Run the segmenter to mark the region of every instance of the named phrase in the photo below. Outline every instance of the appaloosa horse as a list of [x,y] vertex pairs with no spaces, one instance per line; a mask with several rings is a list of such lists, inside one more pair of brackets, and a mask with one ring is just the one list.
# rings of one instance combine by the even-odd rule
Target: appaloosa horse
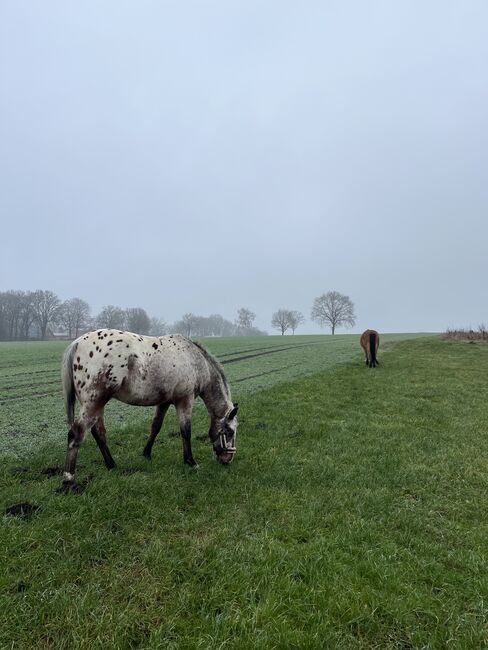
[[379,334],[376,330],[368,329],[363,332],[360,339],[360,343],[365,352],[366,361],[366,365],[371,368],[376,367],[379,363],[376,356],[379,345]]
[[[217,459],[224,464],[231,463],[236,451],[237,405],[232,403],[229,387],[222,368],[216,359],[200,345],[181,335],[153,337],[109,329],[100,329],[81,336],[68,347],[63,357],[62,374],[66,410],[70,427],[64,475],[64,486],[75,485],[74,475],[78,450],[89,427],[108,468],[116,466],[107,445],[103,414],[106,403],[113,398],[132,405],[157,406],[150,434],[142,454],[149,460],[154,441],[161,428],[166,413],[170,405],[174,405],[177,411],[182,439],[184,463],[196,466],[191,447],[191,414],[194,401],[198,396],[203,399],[211,419],[209,434]],[[76,397],[80,404],[79,416],[75,420],[74,411]]]

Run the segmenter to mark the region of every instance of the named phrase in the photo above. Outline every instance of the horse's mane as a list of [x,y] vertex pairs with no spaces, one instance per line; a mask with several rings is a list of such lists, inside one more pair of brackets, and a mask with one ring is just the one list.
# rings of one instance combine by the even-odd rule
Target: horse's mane
[[209,364],[213,367],[220,377],[225,388],[227,395],[230,396],[230,391],[228,383],[222,366],[218,360],[199,343],[195,341],[191,341],[200,351]]

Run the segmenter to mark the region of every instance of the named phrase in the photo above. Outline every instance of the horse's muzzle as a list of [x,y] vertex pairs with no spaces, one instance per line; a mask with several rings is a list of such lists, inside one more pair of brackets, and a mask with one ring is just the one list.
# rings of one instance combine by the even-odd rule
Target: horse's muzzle
[[218,455],[217,456],[217,460],[222,464],[227,465],[231,463],[234,457],[235,453],[236,452],[232,452],[224,451],[224,452]]

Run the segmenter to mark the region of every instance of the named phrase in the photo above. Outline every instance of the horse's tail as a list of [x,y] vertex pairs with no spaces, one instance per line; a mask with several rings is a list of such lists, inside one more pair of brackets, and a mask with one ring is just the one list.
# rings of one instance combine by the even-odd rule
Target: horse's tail
[[371,367],[375,367],[377,363],[376,356],[376,333],[374,332],[370,332],[369,340],[370,354],[370,365]]
[[73,375],[73,360],[78,344],[75,340],[66,350],[63,356],[62,367],[61,371],[63,388],[65,405],[68,423],[72,425],[74,421],[74,413],[76,397]]

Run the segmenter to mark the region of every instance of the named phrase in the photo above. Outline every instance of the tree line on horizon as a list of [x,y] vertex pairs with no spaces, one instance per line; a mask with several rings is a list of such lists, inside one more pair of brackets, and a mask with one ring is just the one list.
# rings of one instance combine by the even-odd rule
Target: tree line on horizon
[[[174,333],[180,333],[190,337],[235,336],[267,335],[267,333],[254,326],[256,314],[247,308],[240,308],[233,322],[218,314],[203,316],[188,312],[173,324],[169,324],[162,318],[149,316],[145,309],[138,307],[123,308],[113,305],[105,305],[97,315],[92,316],[90,305],[84,300],[77,297],[62,301],[55,292],[48,290],[25,291],[12,290],[0,292],[0,340],[42,340],[56,338],[72,339],[91,329],[104,328],[133,331],[141,334],[157,336]],[[330,291],[314,299],[310,318],[322,327],[329,326],[333,335],[338,326],[353,326],[355,322],[354,306],[350,298],[335,291]],[[290,329],[294,335],[297,328],[305,322],[303,314],[298,311],[281,308],[272,315],[271,326],[283,335]]]
[[105,305],[98,314],[92,317],[90,305],[84,300],[77,297],[62,301],[55,292],[48,290],[25,291],[12,290],[0,292],[0,340],[43,340],[57,338],[73,339],[87,331],[98,328],[107,328],[137,332],[141,334],[158,336],[173,333],[180,333],[189,337],[263,335],[268,334],[254,326],[255,313],[246,308],[239,309],[235,321],[231,321],[218,314],[203,316],[188,312],[173,324],[169,324],[162,318],[152,317],[141,307],[122,308],[114,305]]

